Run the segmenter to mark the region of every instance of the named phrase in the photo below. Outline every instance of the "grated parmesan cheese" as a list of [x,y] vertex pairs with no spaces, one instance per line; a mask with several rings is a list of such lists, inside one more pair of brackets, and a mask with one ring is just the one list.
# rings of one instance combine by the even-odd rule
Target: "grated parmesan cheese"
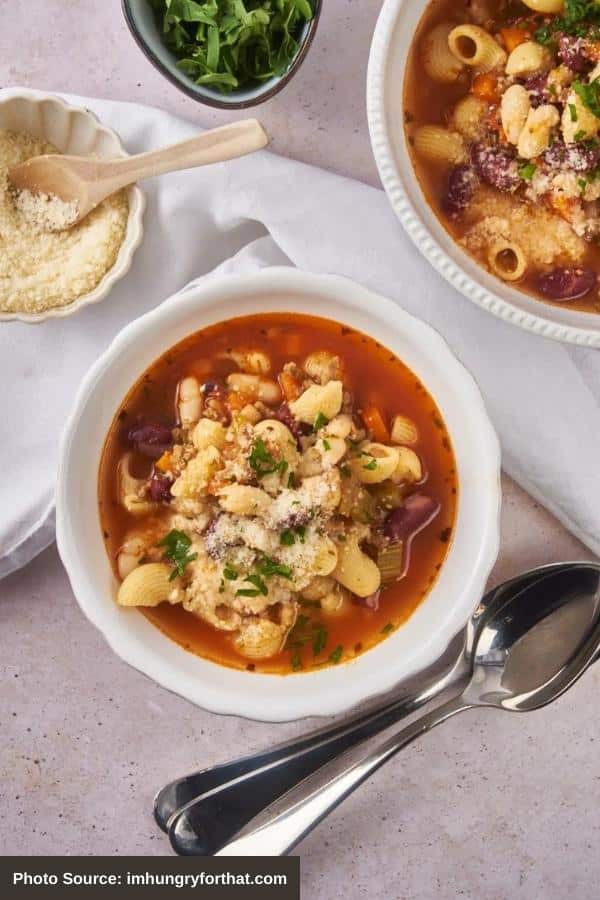
[[[8,185],[8,171],[33,156],[56,152],[56,148],[27,134],[0,130],[0,310],[8,312],[40,312],[53,308],[66,306],[94,289],[114,264],[125,236],[128,213],[127,193],[122,191],[108,198],[72,229],[65,231],[49,232],[40,211],[41,198],[36,199],[37,212],[30,216],[32,203],[28,197],[23,197],[16,204]],[[55,221],[70,212],[50,201],[47,213]]]
[[22,190],[15,193],[13,201],[16,209],[26,221],[39,229],[47,231],[60,231],[68,228],[76,221],[79,211],[79,205],[76,200],[68,202],[53,194],[35,194],[28,190]]

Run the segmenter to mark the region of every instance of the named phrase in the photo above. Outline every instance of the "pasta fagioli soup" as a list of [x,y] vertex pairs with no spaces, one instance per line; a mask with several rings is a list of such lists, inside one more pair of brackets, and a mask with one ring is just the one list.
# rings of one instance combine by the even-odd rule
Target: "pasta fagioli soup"
[[598,280],[600,264],[600,5],[592,0],[433,0],[426,10],[412,44],[404,88],[405,127],[415,170],[430,205],[453,238],[495,277],[546,302],[592,313],[600,312]]
[[457,481],[451,442],[435,403],[415,375],[387,349],[361,333],[324,319],[287,313],[249,316],[209,327],[178,344],[153,364],[128,394],[115,417],[103,451],[99,480],[99,507],[106,548],[119,584],[116,601],[124,607],[135,607],[168,636],[196,654],[231,667],[282,674],[344,663],[383,640],[406,620],[431,589],[448,551],[455,520]]

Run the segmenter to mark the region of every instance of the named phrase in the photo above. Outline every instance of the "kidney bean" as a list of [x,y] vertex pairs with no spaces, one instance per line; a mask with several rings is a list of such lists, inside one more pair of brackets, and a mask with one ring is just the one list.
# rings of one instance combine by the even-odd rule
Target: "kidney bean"
[[586,53],[586,43],[583,38],[565,34],[561,34],[559,38],[557,55],[561,62],[572,71],[580,74],[585,72],[591,64]]
[[164,474],[154,471],[151,476],[148,488],[150,499],[155,502],[169,502],[172,497],[170,489],[173,481],[170,477]]
[[153,459],[158,459],[164,452],[172,447],[173,441],[171,429],[165,426],[154,423],[145,423],[141,422],[130,428],[127,434],[127,440],[137,451],[143,455]]
[[498,147],[491,147],[482,143],[473,145],[471,152],[471,160],[477,174],[486,182],[502,192],[513,192],[519,187],[522,181],[518,173],[518,165],[516,160],[507,149]]
[[424,494],[416,493],[407,497],[403,505],[389,513],[385,520],[383,529],[385,537],[392,541],[407,541],[428,525],[438,514],[440,510],[440,502]]
[[451,170],[448,180],[446,192],[442,200],[442,208],[449,217],[454,218],[469,205],[479,184],[479,179],[473,167],[467,164],[460,164]]
[[542,294],[550,299],[557,301],[567,301],[577,299],[589,293],[597,284],[597,275],[593,270],[581,267],[568,267],[562,268],[558,267],[549,272],[540,275],[537,280],[537,287]]
[[600,162],[600,147],[593,145],[585,145],[580,143],[566,144],[561,141],[555,141],[543,154],[544,162],[552,168],[561,169],[566,167],[578,172],[584,172],[594,169]]

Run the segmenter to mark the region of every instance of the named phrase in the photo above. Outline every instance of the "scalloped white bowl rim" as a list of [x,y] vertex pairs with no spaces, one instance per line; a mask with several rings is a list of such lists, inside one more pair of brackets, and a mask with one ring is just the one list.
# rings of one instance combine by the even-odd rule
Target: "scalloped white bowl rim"
[[[34,313],[5,311],[0,310],[0,321],[18,321],[30,324],[38,324],[48,319],[57,318],[64,318],[74,314],[86,306],[97,303],[106,298],[114,286],[130,269],[134,254],[143,239],[143,215],[145,208],[145,195],[137,185],[132,185],[127,189],[129,209],[125,236],[114,264],[106,273],[96,287],[91,291],[77,298],[69,304]],[[114,148],[111,157],[125,157],[129,155],[123,146],[120,137],[113,129],[103,124],[93,112],[86,108],[75,106],[53,94],[32,90],[8,88],[0,91],[0,128],[3,107],[17,100],[37,105],[54,106],[63,112],[79,117],[88,123],[89,129],[106,137]],[[60,152],[63,148],[54,140],[53,142]],[[71,153],[77,153],[76,148],[70,147]]]
[[[253,274],[211,277],[177,295],[124,328],[83,379],[63,435],[58,473],[56,504],[58,549],[80,607],[121,658],[171,691],[210,711],[265,721],[283,721],[345,712],[363,701],[390,691],[437,660],[467,621],[481,597],[499,545],[500,481],[500,449],[477,385],[437,332],[391,302],[342,277],[307,273],[291,268],[270,268]],[[383,642],[347,664],[289,676],[257,674],[226,668],[186,651],[162,633],[137,611],[120,609],[114,600],[117,585],[106,554],[97,510],[97,471],[105,436],[116,410],[133,383],[157,357],[186,336],[206,326],[259,310],[296,312],[323,315],[369,334],[403,358],[434,396],[453,440],[459,480],[459,500],[454,537],[436,583],[408,621]]]
[[[418,184],[406,142],[402,111],[404,76],[408,50],[416,24],[429,4],[427,0],[385,0],[376,25],[370,52],[367,79],[367,114],[372,147],[381,180],[396,215],[419,250],[436,270],[454,287],[474,303],[501,319],[540,336],[561,342],[591,347],[600,347],[600,314],[587,313],[547,304],[499,281],[488,273],[471,257],[457,245],[431,210]],[[395,103],[387,99],[388,90],[393,92]]]

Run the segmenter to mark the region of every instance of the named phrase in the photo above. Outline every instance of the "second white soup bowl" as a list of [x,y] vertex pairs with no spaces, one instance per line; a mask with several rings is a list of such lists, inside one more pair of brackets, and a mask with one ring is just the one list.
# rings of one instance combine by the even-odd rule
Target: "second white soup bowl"
[[[291,268],[271,268],[249,275],[205,279],[126,327],[90,371],[81,386],[63,438],[57,490],[57,535],[59,550],[81,608],[119,656],[163,686],[208,710],[267,721],[285,721],[307,716],[339,714],[372,697],[383,694],[436,661],[477,607],[498,550],[500,493],[499,483],[500,457],[498,443],[475,382],[434,330],[401,310],[397,305],[343,278],[308,274]],[[296,675],[267,675],[229,669],[189,653],[170,640],[136,610],[119,608],[115,601],[117,585],[105,549],[99,519],[97,497],[98,469],[104,441],[115,413],[127,393],[147,367],[172,346],[201,328],[245,314],[284,311],[324,316],[364,332],[390,349],[415,372],[435,399],[451,435],[458,470],[459,499],[456,525],[448,556],[431,591],[404,626],[374,648],[347,664]]]

